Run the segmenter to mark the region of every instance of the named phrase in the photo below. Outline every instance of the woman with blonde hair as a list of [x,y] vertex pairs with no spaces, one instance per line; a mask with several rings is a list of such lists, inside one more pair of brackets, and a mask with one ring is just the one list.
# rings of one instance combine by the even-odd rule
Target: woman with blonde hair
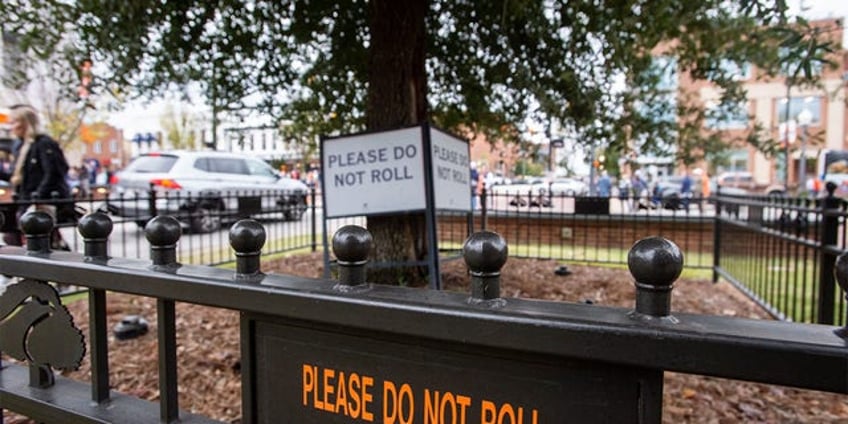
[[[17,195],[17,199],[23,203],[17,214],[22,215],[33,203],[35,208],[46,212],[56,219],[56,205],[48,202],[57,199],[69,199],[70,191],[65,178],[68,170],[67,162],[58,143],[50,137],[40,132],[38,113],[33,107],[26,105],[15,105],[10,108],[9,121],[11,135],[20,140],[14,152],[14,162],[8,179]],[[4,236],[5,243],[18,245],[22,243],[20,232],[8,234]],[[53,236],[53,247],[63,249],[67,247],[56,229]],[[48,203],[36,203],[40,200]]]

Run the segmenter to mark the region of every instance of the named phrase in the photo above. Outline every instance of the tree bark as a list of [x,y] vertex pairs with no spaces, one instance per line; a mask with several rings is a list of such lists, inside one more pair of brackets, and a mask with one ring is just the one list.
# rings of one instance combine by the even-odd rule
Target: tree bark
[[[369,80],[366,111],[366,122],[369,130],[388,130],[422,123],[427,117],[425,58],[426,34],[425,21],[428,8],[428,0],[373,0],[369,2],[370,38],[369,65]],[[374,258],[376,262],[406,262],[426,259],[427,245],[424,213],[417,212],[389,216],[369,217],[367,226],[374,239]],[[412,266],[393,266],[389,268],[374,268],[369,275],[369,281],[387,284],[420,285],[426,276],[426,267]]]

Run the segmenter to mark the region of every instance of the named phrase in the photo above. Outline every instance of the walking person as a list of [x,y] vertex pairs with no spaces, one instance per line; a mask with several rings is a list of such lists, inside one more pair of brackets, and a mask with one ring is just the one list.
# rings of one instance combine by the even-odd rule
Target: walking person
[[632,174],[630,186],[633,194],[633,198],[635,202],[633,210],[638,212],[638,210],[651,208],[650,196],[647,183],[642,177],[641,172],[638,170]]
[[618,179],[618,194],[620,201],[622,213],[629,213],[631,210],[630,199],[630,180],[625,174],[621,174]]
[[700,168],[695,168],[693,172],[693,197],[695,202],[697,202],[699,213],[703,214],[704,210],[704,203],[709,196],[710,192],[709,181],[704,171]]
[[471,203],[471,207],[472,211],[478,208],[477,202],[478,198],[477,187],[479,182],[480,176],[478,171],[476,162],[471,161],[470,164],[470,187]]
[[[11,106],[10,121],[10,134],[20,140],[15,151],[11,175],[6,175],[19,201],[24,202],[18,208],[16,216],[18,218],[29,210],[40,210],[49,214],[56,224],[57,212],[57,205],[48,201],[56,199],[70,199],[70,192],[66,179],[68,166],[61,148],[55,140],[39,131],[39,118],[35,109],[27,105]],[[51,248],[59,250],[67,250],[67,246],[58,230],[55,226],[51,238]],[[17,225],[14,231],[4,234],[4,241],[11,245],[22,245],[22,235]],[[49,203],[37,203],[46,199]]]
[[682,181],[680,190],[682,206],[688,214],[689,208],[690,202],[693,197],[693,181],[688,170],[686,170]]
[[607,171],[603,171],[597,185],[598,197],[610,197],[611,193],[612,183]]

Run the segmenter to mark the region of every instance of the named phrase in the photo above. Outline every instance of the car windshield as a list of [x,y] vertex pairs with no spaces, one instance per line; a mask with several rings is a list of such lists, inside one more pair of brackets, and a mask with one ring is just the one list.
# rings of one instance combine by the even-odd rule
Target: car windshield
[[141,156],[132,161],[125,169],[125,172],[148,173],[165,173],[169,171],[177,161],[177,157],[171,156],[161,156],[148,155],[144,156]]

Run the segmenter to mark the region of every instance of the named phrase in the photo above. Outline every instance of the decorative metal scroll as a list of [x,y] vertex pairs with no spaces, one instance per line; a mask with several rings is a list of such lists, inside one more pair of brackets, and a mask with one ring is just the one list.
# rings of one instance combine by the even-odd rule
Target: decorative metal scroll
[[82,332],[75,326],[71,315],[61,301],[55,288],[43,281],[24,279],[17,283],[9,285],[0,297],[0,350],[14,358],[46,370],[50,367],[63,370],[72,370],[78,368],[85,353],[85,344]]

